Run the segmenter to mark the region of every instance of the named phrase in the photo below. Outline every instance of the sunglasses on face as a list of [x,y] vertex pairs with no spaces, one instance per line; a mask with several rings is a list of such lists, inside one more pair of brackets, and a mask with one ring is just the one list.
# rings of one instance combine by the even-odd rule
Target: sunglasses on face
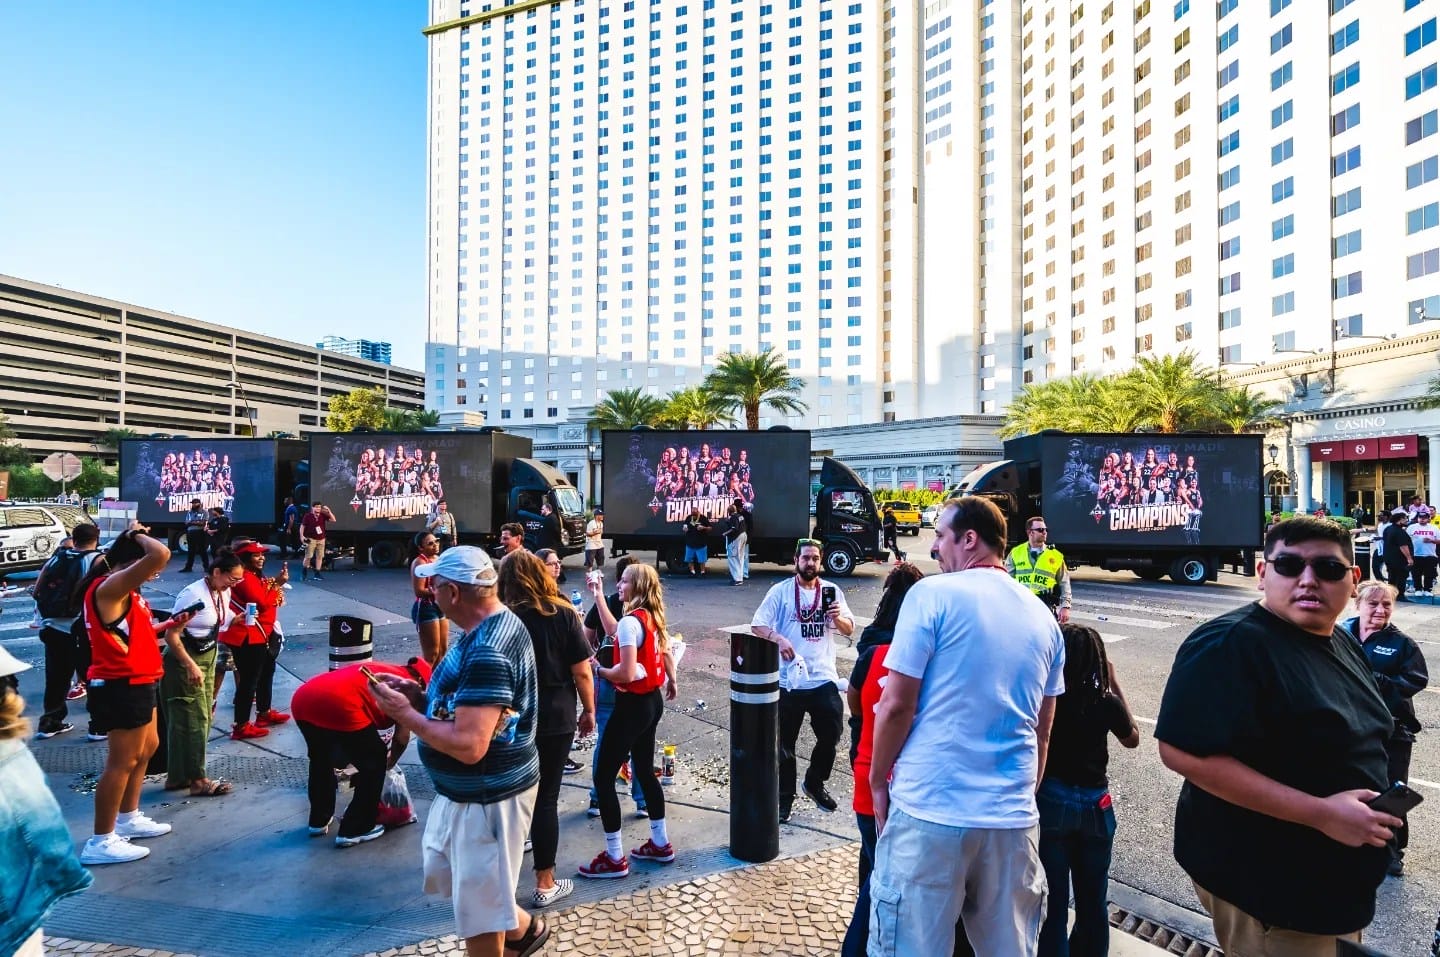
[[1333,557],[1320,557],[1307,560],[1297,555],[1287,553],[1278,555],[1268,563],[1268,567],[1277,574],[1286,578],[1299,578],[1307,566],[1313,570],[1318,579],[1329,582],[1339,582],[1348,577],[1353,566]]

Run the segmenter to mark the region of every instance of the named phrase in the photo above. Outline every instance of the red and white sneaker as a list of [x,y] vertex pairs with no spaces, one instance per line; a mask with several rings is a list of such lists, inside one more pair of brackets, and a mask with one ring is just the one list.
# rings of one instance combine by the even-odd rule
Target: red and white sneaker
[[243,740],[263,737],[269,735],[269,730],[250,722],[233,726],[231,734],[232,740]]
[[255,723],[262,728],[272,726],[283,724],[291,720],[291,715],[272,708],[256,715]]
[[629,862],[625,859],[618,860],[612,859],[606,851],[602,851],[589,865],[579,865],[578,872],[579,877],[591,879],[611,879],[628,877],[630,871]]
[[66,701],[72,701],[82,699],[86,697],[87,693],[86,687],[83,683],[75,682],[66,695]]
[[647,840],[643,846],[630,850],[630,857],[640,861],[646,861],[664,864],[672,863],[675,859],[673,844],[669,843],[663,846],[656,845],[653,840]]

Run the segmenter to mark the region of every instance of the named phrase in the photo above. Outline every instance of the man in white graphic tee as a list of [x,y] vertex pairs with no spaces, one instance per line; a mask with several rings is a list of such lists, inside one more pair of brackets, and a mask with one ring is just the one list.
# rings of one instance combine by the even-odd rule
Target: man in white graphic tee
[[855,623],[841,590],[819,577],[822,560],[822,543],[813,539],[799,539],[795,553],[796,575],[772,587],[753,616],[751,625],[754,635],[777,642],[782,660],[779,711],[779,797],[781,822],[789,820],[795,795],[796,769],[795,747],[804,718],[808,715],[817,741],[804,779],[804,791],[822,809],[833,812],[838,804],[825,787],[832,770],[843,725],[843,710],[837,683],[836,654],[832,634],[852,635]]

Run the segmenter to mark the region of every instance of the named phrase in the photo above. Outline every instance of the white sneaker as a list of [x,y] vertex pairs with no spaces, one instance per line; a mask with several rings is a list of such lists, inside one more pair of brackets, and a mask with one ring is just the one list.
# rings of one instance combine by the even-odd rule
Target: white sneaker
[[377,839],[385,833],[385,828],[378,824],[369,831],[361,835],[347,836],[337,835],[334,842],[337,847],[350,847]]
[[132,844],[125,838],[116,833],[104,837],[92,836],[83,847],[80,857],[81,864],[96,865],[132,862],[146,857],[150,852],[149,848]]
[[149,838],[162,836],[171,832],[172,824],[153,821],[142,813],[137,812],[129,821],[117,821],[115,834],[127,840]]

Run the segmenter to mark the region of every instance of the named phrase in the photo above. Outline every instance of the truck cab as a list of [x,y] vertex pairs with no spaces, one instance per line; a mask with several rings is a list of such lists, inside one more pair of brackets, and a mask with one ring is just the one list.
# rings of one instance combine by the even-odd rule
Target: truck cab
[[850,576],[858,564],[865,561],[883,561],[889,554],[884,548],[880,516],[873,495],[855,472],[838,459],[827,457],[822,460],[819,489],[815,503],[815,525],[813,535],[824,543],[824,564],[827,572],[836,576]]
[[552,548],[563,556],[577,553],[584,548],[585,505],[583,498],[560,471],[552,465],[530,458],[517,458],[509,463],[509,486],[506,512],[508,521],[518,522],[525,527],[526,548],[533,551],[542,548]]

